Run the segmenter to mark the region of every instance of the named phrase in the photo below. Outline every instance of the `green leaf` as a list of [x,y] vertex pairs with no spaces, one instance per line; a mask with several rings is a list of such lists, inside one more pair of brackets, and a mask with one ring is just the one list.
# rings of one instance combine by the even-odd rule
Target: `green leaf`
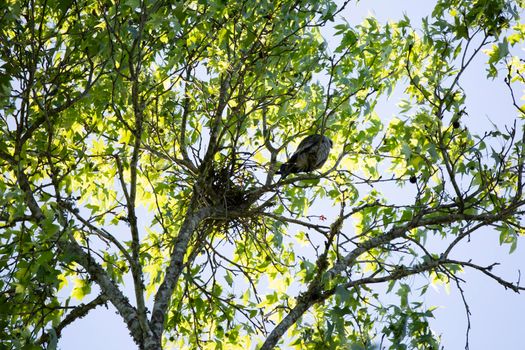
[[73,289],[70,295],[78,300],[83,300],[85,296],[91,293],[91,284],[83,279],[77,277],[74,281],[74,285]]

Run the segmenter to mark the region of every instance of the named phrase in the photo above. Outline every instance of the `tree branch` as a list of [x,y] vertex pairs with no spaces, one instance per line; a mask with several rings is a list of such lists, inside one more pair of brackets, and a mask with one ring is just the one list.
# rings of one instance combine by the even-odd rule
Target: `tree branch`
[[[66,316],[57,326],[53,327],[55,333],[54,335],[58,340],[61,336],[62,330],[69,325],[78,319],[84,317],[92,310],[99,306],[107,303],[108,299],[104,294],[101,294],[87,304],[83,303],[77,306],[69,313]],[[37,343],[39,345],[50,341],[51,336],[49,331],[41,336]]]
[[196,200],[192,198],[186,217],[174,242],[174,246],[169,265],[166,270],[164,280],[160,286],[155,296],[152,314],[150,321],[151,327],[155,335],[160,339],[164,329],[163,327],[166,315],[166,311],[170,302],[172,295],[184,266],[184,258],[187,251],[188,245],[191,238],[196,229],[201,222],[212,214],[212,209],[208,207],[193,212]]

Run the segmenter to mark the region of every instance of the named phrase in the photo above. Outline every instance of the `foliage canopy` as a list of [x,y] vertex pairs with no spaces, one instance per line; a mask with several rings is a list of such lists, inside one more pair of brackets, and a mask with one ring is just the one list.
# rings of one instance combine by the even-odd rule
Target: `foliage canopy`
[[[55,348],[63,328],[102,304],[113,304],[140,349],[180,348],[272,348],[279,344],[297,348],[372,348],[384,335],[392,349],[439,349],[439,340],[427,324],[433,310],[411,300],[409,277],[421,275],[433,280],[460,283],[458,275],[465,268],[475,269],[515,292],[525,289],[499,277],[490,268],[453,256],[456,246],[487,225],[498,231],[500,242],[514,250],[523,230],[521,218],[524,210],[524,113],[516,92],[523,88],[525,64],[512,50],[525,42],[525,24],[521,23],[522,2],[497,0],[439,0],[418,31],[408,18],[382,25],[372,17],[357,25],[341,21],[338,15],[348,4],[322,0],[232,1],[106,0],[6,0],[0,4],[0,348]],[[480,117],[470,115],[462,79],[476,57],[485,61],[486,71],[477,74],[504,81],[517,116],[513,125],[476,134],[468,127]],[[321,171],[279,179],[274,173],[302,138],[313,133],[328,135],[335,143],[329,160]],[[398,116],[378,116],[375,107],[396,89],[404,91]],[[385,284],[400,297],[398,305],[384,304],[375,284]],[[435,254],[426,237],[442,240],[446,248]],[[324,28],[334,28],[328,43],[322,35]]]

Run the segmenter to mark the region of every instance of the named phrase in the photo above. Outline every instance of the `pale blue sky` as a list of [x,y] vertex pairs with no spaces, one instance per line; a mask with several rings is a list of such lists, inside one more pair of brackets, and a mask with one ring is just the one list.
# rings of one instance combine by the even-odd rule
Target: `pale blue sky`
[[[463,277],[468,282],[463,285],[471,311],[470,349],[475,350],[495,349],[520,350],[524,348],[524,340],[522,319],[525,314],[525,296],[509,291],[475,271],[467,270]],[[62,350],[77,349],[122,350],[136,348],[123,322],[112,307],[106,308],[100,307],[64,330],[59,346]],[[482,56],[465,75],[462,82],[468,97],[469,118],[466,122],[470,127],[482,129],[490,128],[489,119],[501,125],[506,122],[510,123],[516,115],[509,105],[510,99],[502,81],[487,81],[481,64]],[[470,242],[462,244],[455,256],[470,259],[484,266],[499,261],[501,265],[492,271],[515,282],[518,277],[518,270],[525,271],[525,241],[521,238],[515,253],[508,255],[508,246],[500,247],[498,241],[499,233],[493,230],[486,229],[473,235]],[[436,319],[431,322],[433,329],[442,336],[442,341],[446,350],[463,349],[465,344],[466,318],[462,300],[456,287],[452,286],[449,295],[443,288],[431,289],[423,299],[427,305],[441,306],[435,313]],[[363,0],[356,4],[350,4],[342,14],[351,24],[355,24],[368,14],[374,14],[382,23],[388,19],[399,19],[405,12],[415,25],[422,16],[430,15],[434,1],[408,0]],[[389,118],[397,113],[396,105],[399,91],[378,108],[379,116]]]

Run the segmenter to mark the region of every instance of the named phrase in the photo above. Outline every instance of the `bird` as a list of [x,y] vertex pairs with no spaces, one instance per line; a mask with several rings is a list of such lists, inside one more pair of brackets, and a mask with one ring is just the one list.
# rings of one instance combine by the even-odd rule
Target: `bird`
[[306,137],[302,140],[294,153],[285,163],[281,165],[279,169],[276,173],[281,175],[281,179],[283,179],[292,173],[309,172],[320,168],[326,161],[333,143],[331,139],[323,135],[314,134]]

